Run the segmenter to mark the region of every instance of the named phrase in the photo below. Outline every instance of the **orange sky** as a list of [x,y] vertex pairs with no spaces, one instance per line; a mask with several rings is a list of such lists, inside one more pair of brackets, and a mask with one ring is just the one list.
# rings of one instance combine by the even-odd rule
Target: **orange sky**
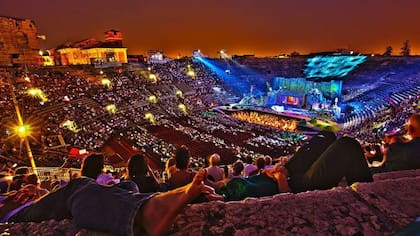
[[410,40],[413,54],[420,54],[420,1],[416,0],[291,0],[128,0],[84,0],[62,1],[40,0],[0,0],[0,15],[34,19],[40,34],[45,34],[48,39],[41,44],[44,49],[54,47],[66,41],[75,41],[91,37],[102,39],[104,30],[115,29],[122,31],[124,36],[124,44],[132,54],[144,54],[150,49],[163,49],[169,56],[190,55],[193,49],[199,49],[207,55],[216,56],[219,49],[226,49],[229,54],[254,54],[261,56],[289,53],[295,50],[302,53],[331,50],[342,48],[360,51],[364,53],[383,53],[386,46],[391,45],[394,49],[394,54],[398,54],[403,43],[406,39]]

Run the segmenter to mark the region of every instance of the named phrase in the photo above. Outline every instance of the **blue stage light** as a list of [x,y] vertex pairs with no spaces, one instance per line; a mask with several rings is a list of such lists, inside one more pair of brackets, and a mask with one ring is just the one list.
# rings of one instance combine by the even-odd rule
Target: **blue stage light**
[[227,64],[223,60],[222,62],[217,60],[204,57],[195,57],[196,61],[201,63],[214,73],[216,74],[218,78],[222,79],[227,86],[228,86],[236,93],[240,96],[251,93],[251,90],[253,95],[261,95],[262,91],[251,82],[242,78],[236,76],[230,68],[226,68]]
[[307,78],[321,78],[319,79],[328,78],[340,78],[345,76],[352,71],[359,65],[366,61],[367,56],[315,56],[315,57],[307,59],[307,63],[304,72]]

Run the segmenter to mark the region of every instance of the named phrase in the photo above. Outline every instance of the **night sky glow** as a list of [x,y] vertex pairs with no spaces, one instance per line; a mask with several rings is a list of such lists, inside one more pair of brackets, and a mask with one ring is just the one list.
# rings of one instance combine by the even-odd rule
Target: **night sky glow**
[[343,48],[368,53],[383,53],[388,44],[394,48],[393,54],[399,54],[403,41],[410,40],[413,54],[420,54],[420,13],[420,0],[367,0],[340,1],[334,0],[299,0],[295,1],[277,0],[175,0],[88,0],[57,1],[45,0],[0,0],[0,15],[33,19],[36,23],[40,34],[46,35],[48,39],[40,44],[45,49],[51,48],[68,41],[76,41],[92,37],[99,39],[103,39],[103,32],[109,29],[116,29],[123,32],[125,45],[131,54],[144,54],[150,49],[163,49],[168,56],[191,55],[192,50],[199,49],[206,55],[215,56],[220,49],[226,49],[228,54],[255,54],[259,56],[274,55],[296,51],[303,53],[327,51]]

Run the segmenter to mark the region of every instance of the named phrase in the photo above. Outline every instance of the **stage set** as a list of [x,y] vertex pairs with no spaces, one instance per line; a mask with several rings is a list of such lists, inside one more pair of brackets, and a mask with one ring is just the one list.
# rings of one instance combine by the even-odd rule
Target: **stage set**
[[259,76],[257,72],[239,65],[234,59],[226,56],[220,59],[212,59],[204,57],[201,53],[195,51],[193,54],[195,61],[203,64],[225,81],[228,86],[231,85],[233,90],[242,98],[236,103],[228,105],[220,106],[219,109],[227,111],[248,110],[254,110],[263,111],[290,117],[296,119],[304,119],[308,121],[314,119],[322,120],[339,125],[344,121],[345,114],[343,112],[345,105],[341,100],[343,87],[343,79],[359,65],[366,61],[367,56],[361,55],[318,55],[310,56],[306,59],[305,68],[303,72],[304,77],[291,78],[281,77],[267,78],[267,76]]

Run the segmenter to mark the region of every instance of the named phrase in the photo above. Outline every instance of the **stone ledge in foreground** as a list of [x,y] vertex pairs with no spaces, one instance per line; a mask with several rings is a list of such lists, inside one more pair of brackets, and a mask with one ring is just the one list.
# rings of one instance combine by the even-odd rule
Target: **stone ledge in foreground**
[[[243,201],[231,202],[213,202],[190,205],[179,215],[171,231],[170,235],[289,235],[387,235],[400,229],[420,215],[420,201],[417,200],[420,195],[420,170],[385,173],[389,178],[382,178],[386,175],[375,177],[375,183],[361,183],[348,187],[341,187],[323,191],[314,191],[297,194],[280,194],[270,197],[258,198],[248,198]],[[0,232],[6,231],[11,235],[64,235],[95,236],[108,236],[109,234],[77,228],[68,220],[58,222],[52,220],[39,223],[24,223],[4,225],[0,226]]]
[[415,218],[420,216],[420,176],[416,177],[408,177],[379,181],[375,184],[359,183],[352,186],[353,189],[370,205],[374,207],[400,227],[403,227],[413,221]]
[[216,202],[193,205],[188,208],[178,217],[172,233],[176,235],[341,235],[354,235],[360,233],[367,235],[373,235],[393,232],[397,229],[379,212],[374,209],[349,188],[336,188],[328,191],[314,191],[297,194],[282,194],[267,198],[256,199],[250,198],[243,201],[226,203]]

